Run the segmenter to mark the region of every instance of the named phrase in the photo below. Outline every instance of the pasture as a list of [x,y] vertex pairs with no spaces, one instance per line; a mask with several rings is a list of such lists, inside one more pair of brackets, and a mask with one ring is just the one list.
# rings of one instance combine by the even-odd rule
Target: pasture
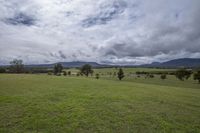
[[[168,76],[166,80],[161,80],[158,75],[154,77],[156,78],[146,79],[143,77],[137,78],[134,76],[126,76],[131,72],[135,72],[139,70],[150,71],[167,71],[167,69],[162,70],[158,69],[150,69],[130,68],[124,69],[126,77],[122,81],[118,81],[117,78],[106,74],[111,71],[115,72],[115,68],[111,69],[95,69],[95,73],[100,73],[102,74],[98,80],[93,77],[71,76],[56,76],[44,74],[0,74],[0,132],[4,133],[20,133],[24,132],[39,133],[64,133],[68,132],[73,133],[92,133],[96,132],[103,133],[133,133],[131,132],[154,133],[156,132],[161,133],[181,132],[196,133],[200,133],[200,85],[195,81],[191,79],[184,81],[179,81],[173,76]],[[69,70],[75,73],[76,69],[67,69]]]

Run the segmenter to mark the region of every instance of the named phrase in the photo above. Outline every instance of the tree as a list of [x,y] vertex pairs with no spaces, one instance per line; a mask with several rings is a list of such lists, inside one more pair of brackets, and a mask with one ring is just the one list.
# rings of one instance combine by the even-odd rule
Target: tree
[[198,71],[195,73],[194,73],[193,77],[194,75],[193,79],[194,77],[194,80],[198,80],[198,81],[200,85],[200,70]]
[[67,72],[65,71],[63,71],[63,75],[66,76],[67,76]]
[[75,76],[80,76],[80,72],[79,72],[75,74],[77,75]]
[[68,71],[68,75],[70,76],[71,75],[71,71]]
[[57,63],[56,65],[55,63],[54,70],[54,74],[56,75],[61,73],[63,68],[63,67],[61,63]]
[[86,64],[82,66],[80,70],[81,74],[83,74],[88,77],[90,73],[91,75],[93,73],[92,66],[88,64]]
[[179,80],[184,81],[185,79],[189,79],[189,78],[191,75],[191,71],[184,69],[180,69],[178,70],[177,70],[175,75]]
[[123,68],[120,68],[118,74],[118,79],[121,80],[125,77],[124,74],[123,70],[121,69]]
[[48,75],[52,75],[52,72],[48,72]]
[[166,74],[163,74],[159,77],[163,80],[165,80],[167,78]]
[[153,78],[156,77],[152,74],[148,75],[151,77],[149,78]]
[[154,75],[152,74],[147,73],[145,79],[148,78],[154,78]]
[[98,72],[95,76],[96,79],[99,79],[99,75]]
[[9,67],[10,72],[16,73],[20,73],[24,72],[24,68],[23,61],[22,60],[14,59],[14,60],[10,62],[10,69]]
[[6,69],[5,68],[1,68],[0,66],[0,73],[5,73],[6,71]]
[[113,74],[113,76],[114,78],[117,74],[115,71]]

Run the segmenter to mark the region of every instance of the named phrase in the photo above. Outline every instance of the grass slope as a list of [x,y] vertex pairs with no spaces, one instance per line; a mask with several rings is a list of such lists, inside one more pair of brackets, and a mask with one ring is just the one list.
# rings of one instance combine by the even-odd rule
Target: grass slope
[[[193,80],[193,76],[191,76],[188,80],[182,81],[181,81],[178,79],[173,75],[167,75],[167,79],[163,80],[160,77],[160,75],[153,75],[156,77],[152,78],[145,78],[145,76],[141,76],[140,78],[136,78],[136,76],[133,77],[129,76],[124,76],[126,77],[122,80],[125,81],[126,81],[134,83],[148,84],[164,86],[171,87],[190,88],[199,89],[200,89],[200,85],[197,81]],[[108,77],[103,76],[105,77],[100,77],[107,80],[113,80],[118,81],[118,78],[116,77],[110,76],[112,77],[106,76]]]
[[110,133],[123,133],[134,132],[153,133],[157,132],[161,133],[168,132],[181,132],[179,133],[190,132],[196,133],[200,132],[200,89],[195,89],[180,87],[173,87],[122,81],[108,80],[102,79],[98,80],[90,78],[76,77],[61,77],[42,75],[16,75],[2,74],[0,77],[0,132],[10,133],[35,132],[46,133],[57,132],[61,133],[72,132],[95,133],[93,132]]

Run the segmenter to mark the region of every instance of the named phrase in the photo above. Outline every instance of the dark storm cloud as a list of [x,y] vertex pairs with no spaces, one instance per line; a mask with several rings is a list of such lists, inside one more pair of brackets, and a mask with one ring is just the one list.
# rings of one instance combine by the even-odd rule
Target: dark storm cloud
[[66,59],[67,58],[65,54],[61,51],[58,52],[61,58]]
[[[175,57],[171,54],[178,55],[180,52],[184,58],[193,54],[199,55],[200,51],[200,29],[199,20],[200,16],[199,12],[200,2],[195,1],[197,5],[190,4],[191,8],[186,8],[184,12],[176,14],[176,12],[170,16],[170,11],[166,13],[168,17],[164,18],[165,15],[159,17],[159,21],[151,19],[143,19],[148,21],[148,23],[143,23],[143,21],[138,21],[140,22],[139,26],[148,26],[147,33],[143,32],[144,36],[140,37],[136,35],[136,36],[130,39],[130,36],[124,37],[126,35],[114,37],[115,38],[108,42],[111,45],[107,45],[100,51],[104,51],[104,55],[109,57],[110,56],[114,56],[118,58],[129,57],[133,58],[140,57],[149,57],[154,58],[155,56],[164,55],[168,58],[169,57],[173,58]],[[179,56],[176,57],[179,58]]]
[[35,21],[36,21],[34,17],[26,15],[27,14],[21,13],[16,14],[14,17],[11,18],[7,18],[5,21],[6,23],[14,25],[24,25],[29,26],[34,25]]
[[100,11],[98,13],[83,20],[82,25],[84,27],[90,27],[96,25],[106,24],[107,23],[116,17],[124,11],[126,7],[126,3],[124,1],[120,1],[118,0],[113,2],[112,2],[108,4],[108,5],[104,3],[99,6]]
[[128,40],[128,38],[122,41],[117,42],[117,38],[111,43],[113,44],[106,47],[102,50],[100,51],[105,51],[105,55],[108,56],[110,55],[118,57],[122,57],[127,56],[132,57],[151,56],[155,56],[161,54],[168,54],[172,52],[172,51],[177,52],[183,50],[193,53],[194,52],[200,52],[200,35],[199,33],[200,29],[196,29],[192,32],[188,31],[186,31],[180,27],[162,27],[153,32],[153,35],[147,38],[143,38],[143,40],[139,42],[141,43],[136,42],[133,40]]

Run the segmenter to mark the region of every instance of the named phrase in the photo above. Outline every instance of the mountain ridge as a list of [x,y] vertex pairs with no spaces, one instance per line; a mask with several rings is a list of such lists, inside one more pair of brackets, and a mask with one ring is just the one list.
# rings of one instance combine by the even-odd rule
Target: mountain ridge
[[150,64],[147,64],[141,65],[139,66],[148,67],[165,67],[170,68],[185,67],[200,67],[200,58],[178,58],[180,59],[175,59],[164,62],[154,62]]
[[175,59],[164,62],[152,62],[151,64],[133,65],[119,65],[103,64],[95,62],[88,62],[80,61],[64,62],[60,62],[48,64],[35,64],[25,65],[25,67],[29,68],[34,67],[51,68],[53,68],[55,64],[60,63],[66,68],[78,68],[84,65],[85,64],[89,64],[93,67],[99,68],[108,67],[150,67],[167,68],[181,68],[179,67],[193,68],[200,67],[200,58],[178,58],[180,59]]

